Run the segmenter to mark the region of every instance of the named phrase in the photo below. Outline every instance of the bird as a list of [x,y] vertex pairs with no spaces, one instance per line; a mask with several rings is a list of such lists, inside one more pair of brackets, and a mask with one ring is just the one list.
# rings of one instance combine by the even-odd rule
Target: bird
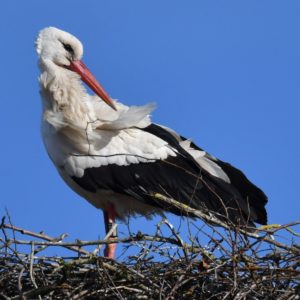
[[[265,207],[268,199],[265,193],[248,179],[244,173],[230,164],[215,157],[196,145],[193,141],[184,137],[168,127],[151,122],[151,115],[156,105],[152,103],[141,106],[128,106],[110,97],[82,60],[83,54],[83,44],[72,34],[54,27],[46,27],[40,31],[36,40],[36,49],[38,56],[40,73],[39,77],[40,93],[42,101],[42,134],[44,144],[49,156],[63,180],[77,193],[103,212],[106,233],[115,227],[116,220],[124,220],[129,216],[143,215],[149,218],[156,214],[162,214],[166,211],[179,216],[183,214],[182,209],[163,204],[156,195],[162,195],[175,200],[191,208],[199,210],[229,224],[253,228],[258,224],[267,225],[267,212]],[[107,258],[115,258],[116,243],[107,244],[104,254]],[[110,238],[118,237],[114,229]],[[87,92],[86,85],[95,93]]]

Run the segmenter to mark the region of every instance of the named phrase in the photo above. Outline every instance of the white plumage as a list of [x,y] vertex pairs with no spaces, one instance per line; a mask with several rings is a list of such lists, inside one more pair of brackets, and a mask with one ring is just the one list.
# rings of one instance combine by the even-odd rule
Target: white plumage
[[[83,48],[79,40],[68,33],[50,26],[40,32],[36,44],[41,72],[39,80],[43,105],[43,117],[42,124],[43,140],[49,155],[62,177],[70,187],[98,208],[103,209],[113,224],[114,216],[122,218],[129,214],[141,213],[145,215],[162,212],[165,208],[150,195],[157,192],[163,193],[196,208],[211,212],[221,218],[225,217],[234,223],[266,223],[266,213],[264,207],[267,200],[263,192],[252,184],[240,171],[210,155],[169,128],[151,123],[150,116],[154,108],[153,104],[137,107],[129,107],[111,99],[82,62]],[[82,79],[98,95],[89,95],[82,84]],[[197,196],[189,198],[192,191]],[[195,181],[200,182],[195,190]],[[223,203],[218,203],[220,197]],[[112,252],[107,255],[113,257]],[[175,213],[180,213],[171,209]]]

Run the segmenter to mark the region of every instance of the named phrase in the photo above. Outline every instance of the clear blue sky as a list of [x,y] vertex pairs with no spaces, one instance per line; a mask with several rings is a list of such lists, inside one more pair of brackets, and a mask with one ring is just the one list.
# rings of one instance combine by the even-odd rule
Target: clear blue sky
[[[54,236],[66,232],[70,233],[72,238],[93,239],[103,235],[102,214],[70,190],[59,177],[47,156],[40,137],[41,108],[37,82],[38,72],[34,41],[39,30],[47,26],[55,26],[75,34],[85,45],[84,60],[111,96],[128,105],[140,105],[153,101],[157,102],[157,109],[152,116],[154,121],[173,128],[212,154],[241,168],[252,181],[262,188],[269,197],[268,211],[270,223],[285,223],[300,219],[299,177],[300,161],[300,5],[299,1],[254,0],[250,1],[178,1],[174,0],[84,1],[19,1],[11,0],[2,2],[0,11],[1,99],[1,174],[0,215],[7,207],[15,224],[33,230],[43,230]],[[141,218],[134,222],[135,229],[145,230],[151,224]]]

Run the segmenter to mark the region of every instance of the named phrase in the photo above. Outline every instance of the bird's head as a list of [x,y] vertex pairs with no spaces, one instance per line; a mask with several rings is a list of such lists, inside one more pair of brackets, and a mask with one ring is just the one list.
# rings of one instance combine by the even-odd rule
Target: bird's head
[[41,30],[36,41],[36,49],[40,60],[40,64],[47,68],[57,71],[61,70],[65,70],[68,72],[76,72],[84,82],[104,101],[115,110],[117,110],[112,100],[82,61],[83,51],[83,47],[80,41],[75,37],[69,33],[53,27],[48,27],[42,30]]
[[57,66],[66,67],[70,66],[72,61],[78,61],[82,59],[83,51],[83,47],[81,43],[77,38],[70,34],[66,32],[53,27],[49,27],[40,31],[36,43],[36,49],[40,59],[47,61],[47,60],[57,65]]

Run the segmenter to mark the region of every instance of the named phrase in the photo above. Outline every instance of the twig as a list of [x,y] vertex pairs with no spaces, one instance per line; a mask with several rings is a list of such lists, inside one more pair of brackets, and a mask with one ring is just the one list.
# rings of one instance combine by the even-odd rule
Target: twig
[[30,259],[30,266],[29,270],[30,278],[35,288],[37,289],[38,287],[34,278],[33,272],[33,268],[34,252],[34,241],[32,241],[31,244],[31,253],[29,257]]
[[[199,217],[200,218],[209,223],[215,224],[220,226],[228,230],[232,230],[232,227],[218,219],[212,215],[210,216],[206,214],[199,210],[194,209],[186,205],[171,198],[169,198],[163,195],[156,193],[157,194],[153,195],[155,197],[166,204],[171,205],[183,211],[189,216]],[[236,226],[235,230],[242,234],[246,235],[246,236],[265,241],[278,247],[286,250],[290,250],[291,249],[297,252],[299,252],[299,248],[293,246],[289,247],[272,239],[268,238],[268,233],[263,236],[259,236],[257,233],[253,233],[242,228],[237,228]],[[300,222],[294,222],[293,225],[297,225],[300,224]],[[253,231],[253,228],[249,228],[252,229]]]
[[[27,230],[14,226],[10,224],[3,224],[3,228],[11,229],[14,231],[20,232],[21,234],[30,236],[34,237],[51,242],[58,243],[60,243],[66,236],[67,238],[67,234],[63,234],[59,236],[61,237],[55,238],[54,238],[43,233],[37,233]],[[89,252],[85,250],[79,248],[74,245],[70,246],[71,247],[66,246],[67,249],[74,251],[81,254],[89,254]],[[36,245],[38,245],[37,242]]]
[[[112,238],[103,240],[63,242],[65,235],[47,240],[43,239],[45,233],[36,233],[2,223],[2,230],[0,238],[0,299],[37,299],[82,299],[86,298],[123,299],[231,299],[239,300],[250,299],[264,300],[266,296],[270,299],[294,299],[299,293],[300,271],[300,248],[297,244],[296,226],[292,222],[293,232],[288,230],[288,224],[278,227],[258,228],[259,236],[254,237],[241,233],[239,227],[228,230],[208,224],[201,226],[194,225],[197,232],[193,237],[191,244],[185,242],[186,238],[180,236],[169,220],[163,220],[157,227],[156,235],[147,235],[140,232],[119,238]],[[122,243],[128,251],[117,261],[97,256],[101,245],[110,243]],[[87,253],[83,256],[41,256],[39,245],[45,250],[49,247],[68,248],[73,247]],[[271,234],[280,235],[282,230],[285,234],[285,239],[292,239],[282,247],[277,247],[273,239],[267,238]],[[164,224],[170,228],[171,233],[166,237],[160,227]],[[82,248],[91,245],[97,246],[94,251],[89,252]],[[18,239],[14,232],[23,234],[23,240]],[[133,251],[132,246],[143,250]],[[24,246],[15,248],[16,243]],[[20,250],[29,249],[29,253]],[[205,245],[203,239],[207,241]]]
[[[118,224],[114,223],[112,227],[109,231],[104,238],[104,241],[109,240],[109,239],[113,233],[114,233],[117,228]],[[103,245],[104,244],[100,244],[100,242],[93,252],[92,253],[93,255],[97,255],[97,254],[101,249]]]

